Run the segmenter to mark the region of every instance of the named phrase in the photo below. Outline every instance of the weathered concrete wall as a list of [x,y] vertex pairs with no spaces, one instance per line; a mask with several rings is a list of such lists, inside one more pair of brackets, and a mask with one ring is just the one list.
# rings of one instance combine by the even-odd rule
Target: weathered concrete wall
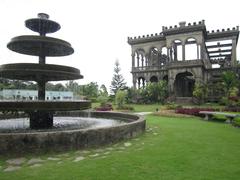
[[[102,112],[92,112],[91,115],[93,117],[105,118],[118,119],[128,122],[128,123],[122,125],[111,127],[92,129],[73,130],[41,132],[21,133],[0,133],[0,154],[20,153],[35,152],[63,151],[67,150],[80,149],[91,147],[95,147],[115,143],[122,140],[131,138],[136,136],[144,132],[145,130],[146,123],[143,117],[138,116],[129,114],[118,113]],[[62,112],[56,114],[63,116],[63,114],[70,116],[77,116],[81,115],[84,116],[88,116],[88,113],[78,112]]]

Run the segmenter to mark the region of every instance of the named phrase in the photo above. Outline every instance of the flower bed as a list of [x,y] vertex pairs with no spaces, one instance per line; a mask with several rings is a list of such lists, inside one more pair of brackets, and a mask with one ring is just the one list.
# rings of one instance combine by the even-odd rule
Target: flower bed
[[107,104],[104,106],[95,108],[96,111],[112,111],[113,109],[112,105],[111,104]]

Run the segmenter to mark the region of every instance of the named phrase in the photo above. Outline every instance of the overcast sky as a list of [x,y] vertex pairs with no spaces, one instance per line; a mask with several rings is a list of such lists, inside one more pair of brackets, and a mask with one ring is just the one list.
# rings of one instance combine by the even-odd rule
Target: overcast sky
[[[79,69],[84,77],[84,79],[78,81],[81,85],[93,81],[98,82],[99,85],[104,84],[109,88],[113,74],[114,62],[118,59],[122,70],[121,72],[127,82],[128,86],[132,86],[131,65],[131,49],[127,42],[127,37],[156,33],[160,33],[163,26],[172,26],[177,25],[179,21],[194,22],[204,19],[208,30],[212,30],[235,27],[240,24],[239,11],[239,7],[236,0],[221,1],[217,0],[206,1],[202,0],[197,1],[191,0],[94,0],[87,0],[83,1],[77,0],[1,0],[0,9],[1,26],[0,27],[0,64],[26,62],[38,63],[38,57],[23,55],[11,51],[6,48],[6,45],[13,37],[21,35],[32,35],[36,34],[25,27],[24,22],[26,19],[35,18],[40,11],[50,15],[50,19],[59,22],[62,28],[58,32],[48,35],[70,42],[75,51],[73,55],[64,57],[54,58],[47,58],[47,63],[72,66]],[[237,56],[240,59],[239,47],[238,45]]]

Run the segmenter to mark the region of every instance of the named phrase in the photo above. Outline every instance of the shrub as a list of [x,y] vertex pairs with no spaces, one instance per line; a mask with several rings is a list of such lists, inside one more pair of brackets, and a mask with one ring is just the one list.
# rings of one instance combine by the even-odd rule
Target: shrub
[[179,108],[174,111],[177,113],[190,115],[202,117],[205,115],[199,114],[200,111],[217,111],[217,109],[209,108]]
[[236,106],[234,107],[228,107],[224,108],[224,111],[231,112],[240,112],[240,106]]
[[194,86],[193,95],[196,99],[197,104],[199,104],[203,103],[205,98],[207,97],[208,93],[208,88],[206,84],[200,83],[196,83]]
[[123,107],[126,101],[127,92],[122,90],[118,90],[116,94],[115,101],[116,104],[118,109],[122,109],[120,108]]
[[222,97],[219,102],[219,105],[224,105],[224,106],[228,104],[228,98],[226,97]]
[[182,106],[180,105],[178,105],[173,102],[167,102],[166,105],[166,109],[169,110],[173,110],[182,108]]
[[95,108],[96,111],[109,111],[113,110],[113,108],[111,104],[105,104],[105,106],[103,106]]
[[239,127],[240,127],[240,117],[238,117],[233,120],[233,125]]
[[98,96],[97,100],[100,104],[100,107],[105,107],[108,101],[108,97],[104,95],[100,95],[102,96]]
[[214,115],[212,119],[211,120],[219,122],[224,122],[228,119],[224,116],[220,115]]

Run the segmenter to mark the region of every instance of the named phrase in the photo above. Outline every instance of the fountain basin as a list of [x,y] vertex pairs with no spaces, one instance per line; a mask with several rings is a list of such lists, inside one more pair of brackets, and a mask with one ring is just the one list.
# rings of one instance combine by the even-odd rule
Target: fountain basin
[[81,149],[100,146],[114,143],[118,142],[122,140],[131,138],[143,133],[145,130],[146,123],[143,117],[131,114],[120,113],[106,112],[91,112],[90,114],[87,112],[73,111],[69,112],[60,112],[56,113],[56,116],[77,117],[86,117],[90,116],[96,118],[114,119],[123,121],[126,123],[107,127],[98,128],[76,129],[70,129],[55,131],[48,130],[40,131],[34,131],[22,133],[0,133],[0,154],[18,153],[25,153],[29,152],[31,153],[42,152],[61,151]]

